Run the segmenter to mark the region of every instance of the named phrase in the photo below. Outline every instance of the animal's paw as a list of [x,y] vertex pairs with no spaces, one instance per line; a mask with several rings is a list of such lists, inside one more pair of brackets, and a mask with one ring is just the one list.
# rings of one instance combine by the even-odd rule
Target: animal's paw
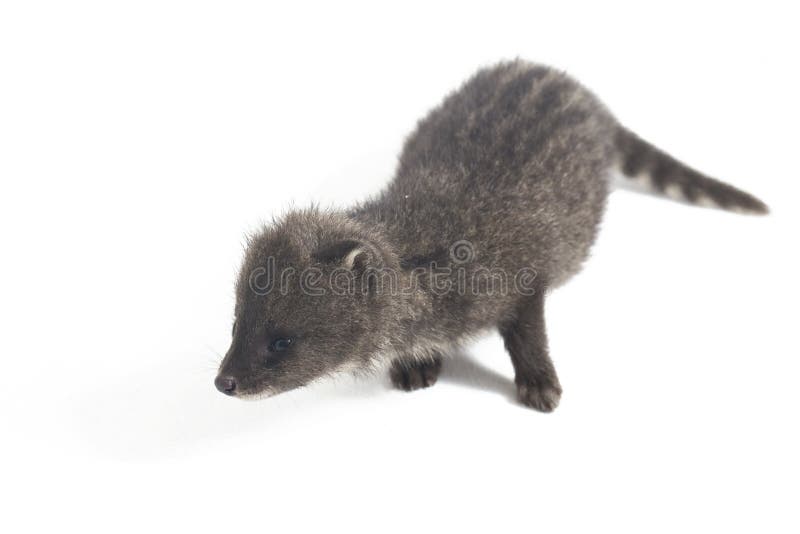
[[390,370],[390,377],[393,384],[396,388],[406,391],[411,391],[431,386],[436,382],[440,372],[442,364],[441,358],[435,356],[435,358],[423,360],[404,360],[398,359],[393,361]]
[[525,405],[542,412],[551,412],[558,406],[562,391],[560,385],[549,383],[522,382],[517,384],[518,396],[519,400]]

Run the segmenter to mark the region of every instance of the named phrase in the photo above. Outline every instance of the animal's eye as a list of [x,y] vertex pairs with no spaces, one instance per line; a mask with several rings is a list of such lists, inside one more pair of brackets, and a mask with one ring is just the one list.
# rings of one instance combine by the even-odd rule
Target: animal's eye
[[292,343],[292,338],[276,338],[270,343],[269,350],[272,352],[282,352],[287,350]]
[[232,334],[231,332],[232,338],[235,334],[238,321],[235,320],[232,326]]

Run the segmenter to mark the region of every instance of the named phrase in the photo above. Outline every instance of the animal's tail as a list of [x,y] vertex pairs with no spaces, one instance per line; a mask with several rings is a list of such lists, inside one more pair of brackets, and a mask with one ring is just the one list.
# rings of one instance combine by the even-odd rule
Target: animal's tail
[[732,186],[704,175],[692,169],[640,138],[635,134],[621,126],[617,130],[616,145],[620,159],[621,170],[624,175],[653,191],[677,200],[681,200],[694,204],[753,214],[768,214],[768,206],[757,198]]

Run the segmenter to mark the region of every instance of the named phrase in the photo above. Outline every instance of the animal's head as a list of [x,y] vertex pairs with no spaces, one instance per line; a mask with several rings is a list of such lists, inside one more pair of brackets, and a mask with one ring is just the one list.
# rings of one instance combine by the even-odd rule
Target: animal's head
[[343,370],[352,370],[369,366],[381,348],[395,299],[392,290],[379,278],[397,271],[397,259],[375,234],[341,214],[308,210],[292,213],[250,239],[236,289],[236,303],[231,346],[221,364],[215,384],[222,393],[245,398],[273,395],[300,387],[316,379]]

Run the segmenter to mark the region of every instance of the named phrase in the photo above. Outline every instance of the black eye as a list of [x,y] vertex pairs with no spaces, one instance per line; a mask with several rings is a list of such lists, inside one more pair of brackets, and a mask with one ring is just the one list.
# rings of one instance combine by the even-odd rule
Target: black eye
[[289,348],[292,343],[292,338],[276,338],[270,343],[269,350],[272,352],[281,352],[285,351]]
[[237,325],[237,321],[235,320],[232,327],[232,334],[231,332],[232,338],[235,334]]

